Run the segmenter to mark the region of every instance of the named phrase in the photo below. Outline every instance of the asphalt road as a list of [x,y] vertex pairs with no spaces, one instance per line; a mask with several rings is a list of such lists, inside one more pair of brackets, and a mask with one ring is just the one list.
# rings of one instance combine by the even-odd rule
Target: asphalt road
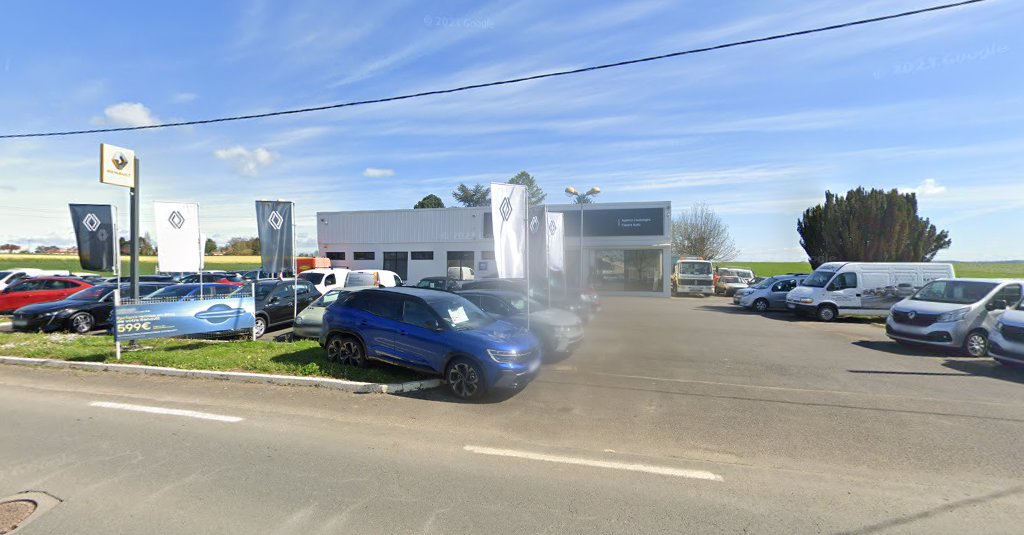
[[312,389],[0,366],[0,497],[27,490],[46,491],[64,500],[19,533],[544,533],[1019,533],[1024,511],[1024,372],[1001,368],[989,362],[907,350],[886,342],[880,326],[863,323],[824,324],[796,321],[781,313],[764,317],[739,313],[724,299],[606,299],[606,311],[588,328],[586,341],[574,356],[544,366],[541,377],[518,395],[477,405],[454,403],[437,390],[408,396],[358,395]]

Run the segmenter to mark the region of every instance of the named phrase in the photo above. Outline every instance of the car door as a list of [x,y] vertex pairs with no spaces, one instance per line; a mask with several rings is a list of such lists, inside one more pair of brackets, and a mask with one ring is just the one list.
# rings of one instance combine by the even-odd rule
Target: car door
[[394,353],[408,365],[423,368],[439,373],[443,371],[444,359],[446,352],[440,318],[421,299],[406,297],[402,301],[402,315],[396,335],[392,342]]
[[293,292],[292,283],[279,283],[272,291],[268,297],[267,303],[264,310],[268,317],[270,325],[274,325],[291,320],[294,309],[293,302]]
[[365,306],[369,316],[365,319],[357,322],[357,328],[363,333],[364,339],[372,348],[373,353],[384,359],[404,363],[405,360],[395,348],[395,341],[401,328],[402,304],[400,296],[382,292],[366,293],[369,298]]
[[786,309],[786,296],[788,292],[795,288],[797,284],[795,279],[785,280],[774,283],[768,296],[770,308],[779,309]]
[[20,307],[35,302],[36,296],[41,289],[45,281],[34,279],[26,279],[18,282],[13,285],[6,288],[0,301],[0,309],[5,310],[15,310]]
[[837,304],[840,309],[854,309],[861,308],[862,299],[861,290],[858,284],[858,273],[851,271],[837,274],[826,287],[827,294],[827,299]]

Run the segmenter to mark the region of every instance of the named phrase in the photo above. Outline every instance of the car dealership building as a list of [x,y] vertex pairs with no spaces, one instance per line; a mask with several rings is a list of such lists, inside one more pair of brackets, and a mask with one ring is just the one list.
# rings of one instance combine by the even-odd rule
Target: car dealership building
[[[490,207],[413,209],[316,213],[319,254],[330,259],[332,266],[354,269],[383,269],[395,271],[410,285],[425,277],[447,275],[449,267],[471,267],[477,278],[496,277]],[[531,214],[539,211],[564,213],[565,278],[570,286],[577,286],[581,276],[588,285],[605,294],[624,295],[669,296],[671,265],[671,202],[647,202],[567,205],[547,205],[531,208]],[[534,234],[543,241],[544,232],[531,233],[531,265],[543,258],[544,244],[534,244]],[[584,264],[580,266],[581,250]]]

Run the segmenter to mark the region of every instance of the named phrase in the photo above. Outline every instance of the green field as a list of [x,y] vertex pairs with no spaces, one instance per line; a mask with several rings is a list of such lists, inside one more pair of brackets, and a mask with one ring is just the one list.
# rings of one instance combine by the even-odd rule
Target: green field
[[[1024,278],[1024,263],[1004,262],[954,262],[954,268],[957,276],[967,278]],[[807,262],[745,262],[739,261],[717,264],[723,267],[744,267],[751,268],[757,276],[771,276],[788,273],[808,273],[812,270]]]
[[[60,270],[83,271],[75,255],[0,254],[0,270],[19,267]],[[956,262],[954,264],[957,276],[963,277],[1024,278],[1024,262]],[[736,261],[716,264],[723,267],[743,267],[752,268],[756,276],[770,276],[788,273],[808,273],[812,270],[807,262],[750,262]],[[220,269],[233,271],[255,269],[259,267],[260,256],[206,256],[206,269]],[[153,274],[156,268],[156,256],[140,258],[140,274]],[[128,262],[126,257],[122,257],[123,270],[127,273]]]
[[0,355],[29,357],[90,362],[115,362],[187,369],[229,371],[241,371],[287,375],[318,376],[367,382],[384,383],[402,382],[416,378],[415,374],[384,364],[364,369],[328,361],[324,351],[315,341],[303,340],[290,343],[273,343],[257,341],[215,341],[168,339],[150,339],[139,342],[144,349],[136,351],[123,351],[121,361],[115,360],[113,337],[99,335],[79,336],[68,334],[0,333]]
[[[83,271],[76,255],[14,254],[0,254],[0,271],[11,268],[33,268],[51,270],[66,270],[74,272]],[[260,256],[206,256],[205,261],[205,268],[212,270],[217,269],[234,271],[257,269],[260,264]],[[140,274],[151,274],[155,273],[157,258],[152,256],[145,256],[140,258]],[[128,257],[122,256],[122,267],[123,273],[128,273],[129,264]]]

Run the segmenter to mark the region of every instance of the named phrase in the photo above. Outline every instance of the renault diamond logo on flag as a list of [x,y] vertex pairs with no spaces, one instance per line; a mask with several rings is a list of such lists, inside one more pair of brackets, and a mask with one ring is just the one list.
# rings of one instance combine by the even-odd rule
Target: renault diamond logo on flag
[[94,214],[90,212],[86,216],[82,221],[84,225],[90,232],[94,232],[100,226],[101,222],[98,217]]
[[539,227],[539,219],[537,215],[534,215],[531,219],[529,225],[530,233],[535,234]]
[[284,222],[284,219],[279,212],[275,210],[270,215],[268,219],[269,224],[276,230],[280,230]]
[[116,168],[118,170],[122,170],[126,167],[129,162],[128,158],[121,152],[119,152],[112,158],[111,162]]
[[510,200],[507,195],[500,204],[499,211],[502,217],[503,221],[508,221],[510,216],[512,212],[512,208]]
[[168,219],[169,223],[176,229],[181,229],[184,223],[185,223],[185,219],[179,211],[175,210],[171,214]]
[[548,223],[548,231],[551,236],[554,236],[558,229],[558,226],[553,218]]

